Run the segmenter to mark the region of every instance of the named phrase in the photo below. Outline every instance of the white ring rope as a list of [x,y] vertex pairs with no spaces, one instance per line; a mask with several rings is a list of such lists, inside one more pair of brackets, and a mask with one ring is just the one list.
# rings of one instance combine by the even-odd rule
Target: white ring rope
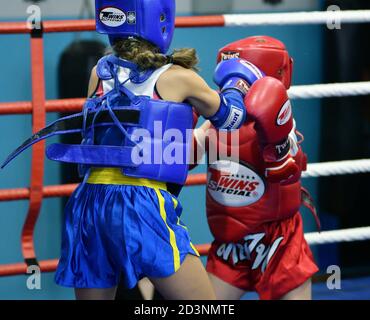
[[289,97],[292,99],[309,99],[318,98],[341,97],[349,96],[370,95],[370,80],[365,82],[353,82],[343,83],[323,84],[305,85],[293,86],[289,91]]
[[305,238],[307,242],[311,245],[318,245],[331,243],[346,242],[359,241],[370,240],[370,227],[362,227],[358,228],[344,229],[338,230],[324,231],[320,233],[318,232],[305,233]]
[[362,159],[360,160],[354,160],[342,161],[328,162],[316,163],[308,164],[307,171],[303,172],[302,175],[303,178],[310,178],[324,176],[340,175],[351,174],[363,173],[370,172],[370,159]]
[[337,10],[339,11],[322,11],[300,12],[256,14],[228,14],[224,15],[225,23],[226,27],[261,25],[296,25],[319,24],[328,24],[332,25],[336,23],[366,23],[370,22],[370,10],[349,10],[343,11]]

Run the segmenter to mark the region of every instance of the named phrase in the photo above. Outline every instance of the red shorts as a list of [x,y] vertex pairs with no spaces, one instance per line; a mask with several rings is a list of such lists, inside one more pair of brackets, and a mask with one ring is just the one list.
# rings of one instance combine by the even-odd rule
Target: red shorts
[[246,291],[256,291],[262,300],[276,299],[280,298],[292,290],[300,286],[315,274],[318,270],[311,251],[304,237],[302,219],[299,212],[291,218],[262,225],[252,233],[247,235],[239,243],[221,243],[214,241],[210,250],[207,263],[207,271],[224,281],[236,287]]

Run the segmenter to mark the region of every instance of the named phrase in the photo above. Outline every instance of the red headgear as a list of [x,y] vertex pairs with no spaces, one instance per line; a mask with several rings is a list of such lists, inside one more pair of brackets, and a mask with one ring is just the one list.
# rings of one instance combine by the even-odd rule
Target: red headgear
[[241,58],[250,62],[257,66],[260,69],[268,76],[274,77],[282,82],[288,90],[291,84],[293,61],[286,49],[285,45],[280,41],[274,38],[267,36],[253,36],[229,44],[220,50],[218,56],[218,62],[234,58]]

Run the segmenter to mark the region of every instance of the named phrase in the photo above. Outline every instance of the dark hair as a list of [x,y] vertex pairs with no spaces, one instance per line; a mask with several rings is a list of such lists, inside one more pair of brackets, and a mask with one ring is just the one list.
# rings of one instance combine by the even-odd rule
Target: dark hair
[[165,55],[161,53],[158,48],[146,40],[133,38],[128,38],[126,39],[121,39],[115,42],[113,49],[114,53],[123,59],[136,63],[140,69],[145,70],[153,68],[157,69],[169,63],[181,66],[188,69],[198,70],[197,65],[199,62],[195,49],[191,48],[175,49],[171,55]]

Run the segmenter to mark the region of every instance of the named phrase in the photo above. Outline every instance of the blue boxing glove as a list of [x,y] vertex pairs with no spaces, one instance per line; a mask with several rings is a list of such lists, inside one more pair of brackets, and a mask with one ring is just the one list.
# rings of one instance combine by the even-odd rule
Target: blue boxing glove
[[220,94],[220,106],[216,114],[208,118],[216,129],[224,130],[228,131],[238,129],[243,125],[246,120],[247,113],[242,95],[238,91],[234,90],[230,90]]
[[258,80],[264,77],[266,75],[254,65],[247,61],[239,58],[237,59],[232,59],[223,61],[218,64],[215,71],[214,76],[214,82],[218,85],[222,92],[231,89],[240,91],[244,98],[250,86],[251,86]]
[[221,101],[219,109],[215,115],[209,118],[212,123],[217,129],[228,130],[239,129],[244,123],[246,119],[247,113],[244,103],[244,98],[248,91],[250,86],[256,81],[264,77],[264,74],[254,65],[242,59],[232,59],[220,62],[216,68],[214,75],[214,82],[221,88],[220,99]]

